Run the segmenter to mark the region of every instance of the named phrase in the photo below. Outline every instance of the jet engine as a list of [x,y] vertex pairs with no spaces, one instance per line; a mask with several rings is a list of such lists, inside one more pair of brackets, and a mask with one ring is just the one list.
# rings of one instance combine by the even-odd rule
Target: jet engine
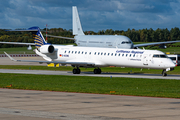
[[55,49],[53,45],[43,45],[39,48],[38,49],[39,51],[44,54],[51,53],[52,53],[56,50]]
[[166,44],[162,44],[158,46],[160,47],[158,48],[166,49],[168,47],[164,45]]

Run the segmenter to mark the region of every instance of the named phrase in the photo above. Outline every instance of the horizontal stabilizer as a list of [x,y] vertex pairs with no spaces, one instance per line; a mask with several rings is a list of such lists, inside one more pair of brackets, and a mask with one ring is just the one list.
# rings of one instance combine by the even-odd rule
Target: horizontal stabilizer
[[9,31],[30,31],[31,32],[40,30],[39,29],[39,27],[32,27],[27,29],[23,29],[11,30],[6,30]]

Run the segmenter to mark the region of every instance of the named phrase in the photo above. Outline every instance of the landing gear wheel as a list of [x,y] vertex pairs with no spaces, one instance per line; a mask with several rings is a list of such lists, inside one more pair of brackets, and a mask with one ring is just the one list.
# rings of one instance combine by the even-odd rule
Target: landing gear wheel
[[101,69],[96,69],[98,70],[98,74],[101,74]]
[[96,69],[94,69],[94,74],[98,74],[98,70]]
[[73,69],[73,74],[77,74],[77,69]]
[[167,76],[167,74],[165,70],[162,71],[162,75],[163,77]]
[[97,68],[99,69],[94,69],[94,74],[101,74],[101,69]]
[[77,74],[80,74],[81,70],[79,69],[77,69]]
[[79,69],[74,68],[72,72],[74,73],[72,74],[80,74],[81,70]]

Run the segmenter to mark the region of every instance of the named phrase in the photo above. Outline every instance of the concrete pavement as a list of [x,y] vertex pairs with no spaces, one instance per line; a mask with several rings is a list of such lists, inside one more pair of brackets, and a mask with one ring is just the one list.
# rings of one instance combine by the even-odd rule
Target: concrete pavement
[[44,91],[24,90],[4,89],[0,89],[0,119],[5,120],[25,120],[23,119],[30,120],[30,119],[37,120],[52,120],[56,119],[65,120],[123,120],[178,120],[180,119],[180,99],[161,98],[143,97],[129,96],[107,95],[94,94],[76,93],[56,92]]

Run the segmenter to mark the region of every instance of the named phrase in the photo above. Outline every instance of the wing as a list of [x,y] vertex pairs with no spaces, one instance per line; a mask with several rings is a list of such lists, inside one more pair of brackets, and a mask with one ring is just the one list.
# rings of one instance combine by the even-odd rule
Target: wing
[[139,47],[151,46],[154,45],[167,44],[180,42],[180,40],[176,40],[178,41],[173,41],[159,42],[152,43],[138,44],[134,45],[134,48]]
[[72,38],[59,36],[47,35],[49,37],[61,38],[64,39],[75,40],[75,38]]
[[[0,41],[1,44],[11,44],[24,45],[35,45],[35,43],[29,43],[15,42],[4,42]],[[26,31],[27,32],[28,31],[33,32],[37,32],[38,30],[36,27],[32,27],[28,29],[24,29],[20,30],[22,29],[16,30],[5,30],[8,31]]]
[[0,41],[1,44],[11,44],[24,45],[35,45],[35,43],[28,43],[16,42],[2,42]]
[[43,63],[49,63],[62,64],[70,64],[76,66],[86,66],[91,67],[95,66],[95,63],[89,62],[68,62],[54,61],[39,61],[25,60],[17,60],[13,58],[8,54],[5,52],[4,52],[12,61],[19,62],[34,62],[42,64]]

